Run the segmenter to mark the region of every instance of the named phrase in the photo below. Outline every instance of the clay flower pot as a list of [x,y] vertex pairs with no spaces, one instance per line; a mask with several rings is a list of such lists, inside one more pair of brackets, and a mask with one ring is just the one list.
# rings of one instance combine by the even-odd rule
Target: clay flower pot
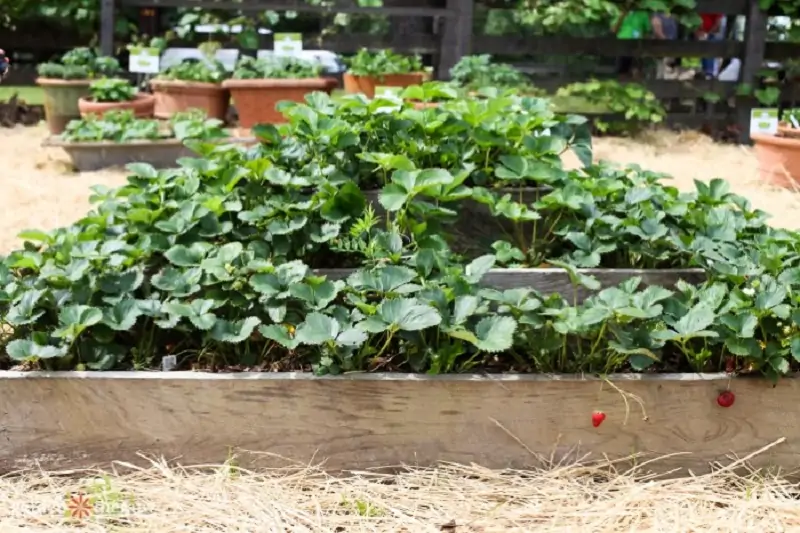
[[68,80],[48,78],[38,78],[35,83],[42,88],[44,99],[45,116],[49,131],[54,135],[61,134],[71,120],[79,119],[81,115],[78,102],[82,97],[89,97],[90,93],[89,88],[92,80]]
[[141,93],[137,93],[133,100],[120,102],[96,102],[83,97],[78,100],[78,105],[80,112],[80,116],[84,117],[92,114],[103,116],[107,111],[118,110],[132,110],[137,118],[149,118],[153,117],[155,101],[155,97],[151,94]]
[[381,76],[358,76],[345,73],[343,76],[345,92],[352,94],[362,93],[369,98],[374,98],[375,94],[375,88],[381,86],[404,88],[413,85],[421,84],[424,80],[425,73],[396,74],[389,74]]
[[796,138],[800,138],[800,129],[793,128],[789,123],[785,123],[781,122],[778,127],[778,134],[783,137]]
[[761,179],[770,184],[781,187],[795,189],[800,182],[800,138],[785,137],[753,133],[751,137],[754,143],[755,154],[759,164]]
[[205,110],[209,118],[225,120],[229,105],[230,97],[229,93],[221,84],[173,80],[153,79],[149,82],[155,98],[154,117],[161,119],[168,119],[176,113],[196,108]]
[[231,79],[223,82],[222,88],[230,90],[239,118],[239,128],[251,128],[258,124],[271,124],[286,123],[286,118],[274,108],[279,101],[304,102],[306,94],[316,91],[324,91],[330,93],[333,86],[328,78],[310,78],[308,79]]
[[427,102],[415,101],[414,100],[413,105],[415,109],[420,110],[431,108],[435,108],[441,105],[437,102]]

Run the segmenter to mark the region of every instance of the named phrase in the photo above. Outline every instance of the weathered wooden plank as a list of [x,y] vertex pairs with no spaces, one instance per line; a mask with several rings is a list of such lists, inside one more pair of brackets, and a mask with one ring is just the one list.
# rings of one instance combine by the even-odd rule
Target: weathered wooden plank
[[[328,50],[339,53],[355,53],[361,48],[377,49],[390,48],[398,52],[411,53],[435,53],[439,48],[439,38],[432,34],[419,34],[409,35],[399,43],[393,43],[391,35],[353,34],[303,34],[303,48],[307,50],[314,49]],[[170,41],[170,47],[195,47],[206,39],[201,34],[189,39],[178,39]],[[242,48],[235,35],[228,36],[220,35],[215,37],[225,47]],[[258,48],[271,48],[272,40],[270,36],[262,36]]]
[[[755,466],[780,466],[794,471],[800,451],[800,413],[795,400],[800,394],[800,379],[786,378],[775,387],[766,380],[695,374],[611,376],[617,388],[641,399],[642,407],[629,396],[630,414],[620,392],[601,380],[577,376],[513,375],[468,375],[428,376],[393,374],[355,374],[323,379],[305,374],[211,374],[184,372],[48,373],[0,372],[0,410],[3,414],[0,470],[107,467],[111,461],[145,462],[137,453],[155,454],[185,464],[221,464],[233,449],[267,452],[304,463],[322,463],[330,471],[406,465],[430,466],[440,461],[476,463],[492,468],[538,466],[538,456],[551,457],[626,458],[638,453],[651,457],[685,453],[646,465],[647,470],[665,471],[680,466],[702,474],[712,461],[726,461],[727,454],[745,455],[784,438],[785,442],[752,459]],[[244,467],[275,465],[275,456],[243,454],[237,461]],[[729,387],[737,396],[731,408],[718,407],[716,395]],[[597,409],[608,415],[601,427],[593,428],[590,415]]]
[[634,40],[624,40],[611,37],[593,38],[582,38],[563,36],[522,37],[473,35],[472,51],[477,54],[513,55],[588,55],[606,57],[630,56],[635,57],[740,57],[744,49],[744,43],[736,41],[673,41],[652,39]]
[[[765,43],[767,32],[767,18],[760,9],[758,0],[748,0],[747,15],[747,21],[745,31],[745,47],[743,51],[742,65],[738,82],[753,87],[758,77],[758,73],[763,66],[766,52]],[[751,141],[749,131],[750,131],[751,109],[756,106],[756,100],[751,96],[742,96],[736,101],[737,109],[740,143],[748,145]]]
[[[519,288],[531,288],[545,295],[558,293],[568,300],[582,302],[595,292],[581,286],[576,288],[572,283],[567,272],[560,268],[511,268],[505,269],[497,268],[489,271],[481,280],[481,285],[501,290]],[[701,283],[706,279],[703,269],[580,269],[581,273],[595,277],[603,288],[611,287],[637,276],[642,279],[642,286],[658,285],[670,288],[675,286],[678,281],[682,280],[689,283]],[[324,275],[331,279],[343,279],[353,273],[355,269],[319,269],[315,271],[318,275]]]
[[288,11],[326,13],[355,13],[392,16],[443,17],[448,17],[454,14],[447,9],[435,8],[421,6],[415,7],[362,7],[352,2],[341,2],[335,5],[316,5],[297,0],[286,0],[279,2],[248,2],[205,0],[120,0],[121,5],[128,6],[161,7],[178,7],[208,9],[225,9],[249,12],[270,10],[277,11]]
[[437,67],[437,79],[450,80],[449,72],[462,57],[470,54],[472,36],[474,0],[446,0],[448,8],[454,12],[455,16],[444,20],[441,34],[439,60]]

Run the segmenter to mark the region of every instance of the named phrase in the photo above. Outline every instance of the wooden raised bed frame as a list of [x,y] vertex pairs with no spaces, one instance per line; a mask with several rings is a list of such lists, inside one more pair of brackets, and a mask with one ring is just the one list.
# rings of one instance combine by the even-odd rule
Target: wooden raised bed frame
[[[709,462],[724,461],[732,452],[742,456],[786,438],[752,460],[755,466],[795,467],[800,449],[800,426],[794,400],[800,393],[800,379],[786,378],[775,387],[765,380],[700,374],[618,375],[611,378],[617,388],[641,398],[648,420],[631,397],[628,417],[621,392],[602,380],[577,376],[515,375],[455,375],[433,376],[359,373],[336,377],[317,377],[307,374],[283,373],[212,374],[185,372],[82,372],[44,373],[3,372],[0,399],[3,416],[3,445],[0,449],[0,467],[4,472],[25,468],[61,469],[106,466],[112,461],[146,462],[138,453],[155,454],[185,464],[222,464],[232,451],[267,452],[306,464],[323,462],[328,471],[409,465],[431,466],[438,461],[473,462],[492,468],[535,466],[541,457],[626,458],[638,453],[637,465],[661,455],[686,453],[647,464],[644,469],[664,472],[680,466],[698,473],[707,471]],[[243,453],[237,460],[241,466],[287,465],[270,455]],[[715,398],[730,385],[737,399],[729,409],[718,406]],[[592,427],[591,414],[600,409],[608,415],[601,427]]]

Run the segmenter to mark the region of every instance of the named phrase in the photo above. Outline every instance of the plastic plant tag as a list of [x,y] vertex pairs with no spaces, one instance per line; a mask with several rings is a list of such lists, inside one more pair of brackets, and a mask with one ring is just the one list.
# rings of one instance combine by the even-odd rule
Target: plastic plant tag
[[399,97],[402,91],[402,87],[382,86],[375,86],[375,97],[388,96]]
[[777,134],[778,128],[778,108],[756,108],[751,110],[750,125],[750,133],[773,135]]
[[138,46],[132,46],[128,48],[130,53],[129,60],[129,71],[134,73],[155,74],[159,74],[160,53],[159,49],[155,48]]
[[162,358],[162,371],[170,371],[174,369],[177,365],[177,357],[174,355],[167,355]]
[[274,36],[274,50],[276,54],[280,54],[289,55],[294,54],[303,50],[302,33],[276,33]]

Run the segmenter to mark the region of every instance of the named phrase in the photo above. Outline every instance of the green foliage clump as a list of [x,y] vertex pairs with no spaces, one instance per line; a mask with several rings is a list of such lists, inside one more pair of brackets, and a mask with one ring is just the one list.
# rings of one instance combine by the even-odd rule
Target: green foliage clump
[[124,102],[134,100],[137,94],[137,90],[125,79],[103,78],[92,82],[90,86],[90,93],[93,100],[97,102]]
[[353,56],[347,59],[348,73],[357,76],[378,76],[385,75],[418,73],[423,71],[423,66],[420,57],[416,55],[412,56],[397,54],[389,50],[381,50],[373,52],[363,47]]
[[240,58],[233,73],[233,79],[299,79],[318,78],[320,74],[320,67],[315,63],[291,56],[269,56],[261,59],[245,56]]
[[91,48],[79,47],[65,53],[61,58],[60,62],[48,62],[37,65],[37,72],[40,77],[47,78],[72,80],[91,79],[103,77],[111,77],[119,74],[121,69],[119,63],[115,58],[109,57],[97,56]]
[[[800,239],[797,233],[768,227],[765,216],[720,180],[698,184],[692,193],[661,184],[663,176],[635,167],[619,168],[593,162],[587,123],[582,117],[555,115],[546,100],[505,94],[489,99],[449,98],[435,108],[419,110],[399,98],[366,99],[361,94],[337,100],[315,92],[302,103],[282,104],[288,124],[254,128],[261,143],[251,147],[196,141],[190,143],[200,157],[180,160],[177,168],[159,171],[145,164],[131,164],[128,185],[116,190],[95,188],[93,212],[66,229],[24,232],[25,246],[6,257],[0,266],[0,319],[6,327],[7,366],[20,362],[45,368],[156,369],[165,355],[177,355],[179,368],[309,370],[319,373],[388,370],[440,373],[479,369],[489,372],[711,371],[730,367],[776,377],[798,367],[800,359]],[[563,269],[571,280],[576,294],[543,294],[524,285],[502,289],[485,284],[493,268],[511,266],[535,268],[543,264]],[[708,279],[695,285],[648,286],[636,275],[617,286],[604,287],[585,268],[702,268]],[[463,210],[475,213],[478,205],[498,227],[492,247],[468,251],[457,238]],[[568,171],[560,160],[566,149],[577,153],[584,167]],[[580,302],[577,290],[594,290],[592,297]]]
[[211,60],[210,64],[203,62],[183,62],[167,69],[158,75],[158,79],[185,81],[190,82],[219,83],[228,78],[228,73],[224,67],[219,61]]
[[121,143],[134,141],[176,138],[181,140],[190,139],[214,139],[223,138],[227,136],[222,128],[223,122],[217,119],[207,119],[203,110],[194,110],[173,114],[165,128],[158,120],[137,118],[132,110],[111,110],[100,116],[93,115],[77,120],[70,120],[61,138],[68,142],[99,142],[104,141]]
[[450,74],[452,82],[467,89],[476,90],[487,87],[505,89],[517,89],[527,94],[542,94],[541,90],[535,88],[524,74],[511,65],[493,62],[489,54],[463,56],[456,65],[450,70]]

